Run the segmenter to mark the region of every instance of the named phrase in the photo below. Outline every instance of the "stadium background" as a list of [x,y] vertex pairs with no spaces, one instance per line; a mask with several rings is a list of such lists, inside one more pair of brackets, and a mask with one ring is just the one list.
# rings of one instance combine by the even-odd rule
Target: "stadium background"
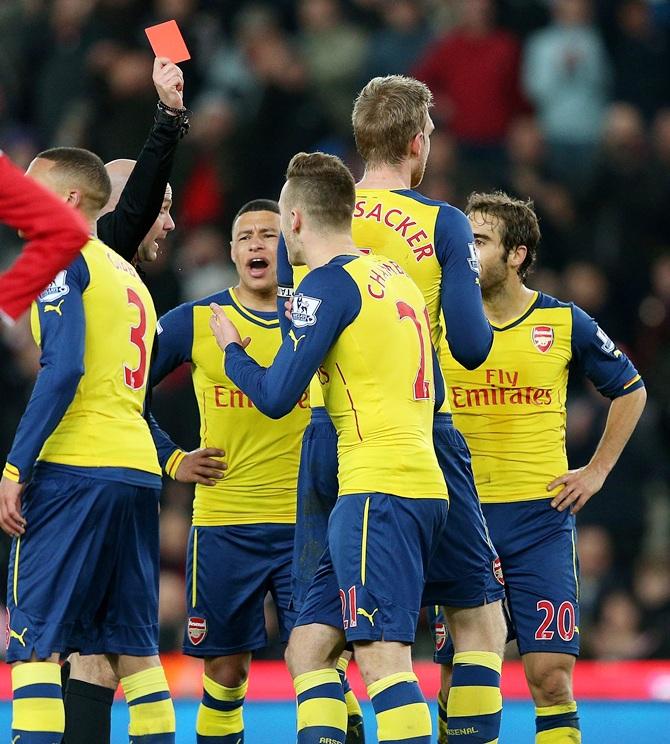
[[[278,0],[262,3],[230,0],[2,0],[0,12],[0,145],[24,168],[39,149],[58,144],[86,146],[107,159],[136,156],[150,127],[156,97],[151,81],[152,58],[142,28],[176,17],[194,58],[184,64],[186,103],[193,112],[191,131],[179,146],[173,176],[177,230],[170,236],[157,264],[145,267],[159,313],[235,282],[228,247],[231,217],[242,203],[254,197],[276,198],[289,157],[299,150],[323,149],[341,155],[359,176],[361,171],[350,133],[350,110],[355,93],[372,75],[409,72],[429,83],[435,94],[436,131],[422,192],[461,206],[470,190],[498,187],[535,200],[543,232],[538,266],[528,284],[587,309],[632,358],[647,381],[649,400],[643,419],[610,480],[579,516],[583,657],[597,662],[581,671],[577,687],[593,698],[639,699],[640,703],[593,703],[582,708],[586,741],[597,735],[609,742],[670,741],[670,706],[642,700],[670,700],[670,664],[602,667],[600,661],[670,659],[670,229],[670,4],[669,0]],[[166,654],[179,648],[184,619],[184,560],[192,489],[166,480],[162,506],[161,648]],[[0,335],[0,458],[6,454],[38,368],[38,356],[24,322]],[[248,706],[249,741],[268,741],[263,722],[272,719],[278,741],[290,741],[293,709],[282,666],[270,664],[252,675],[252,696],[287,700]],[[597,443],[608,407],[585,381],[573,378],[568,409],[568,450],[571,466],[584,465]],[[197,416],[187,369],[180,369],[159,388],[154,397],[156,417],[184,448],[197,446]],[[191,731],[198,685],[196,669],[171,661],[178,689],[180,730]],[[505,707],[502,744],[517,742],[517,724],[531,732],[532,704],[523,701]],[[15,235],[0,233],[0,268],[10,262],[18,247]],[[517,669],[509,664],[507,697],[524,696]],[[429,659],[431,642],[424,626],[415,650],[417,659]],[[258,658],[282,658],[270,614],[271,645]],[[123,741],[123,706],[115,706],[115,741]],[[2,536],[0,562],[4,572],[9,542]],[[0,703],[0,727],[9,719],[9,703]],[[7,685],[0,681],[0,697],[8,698]],[[548,63],[554,49],[560,64]]]

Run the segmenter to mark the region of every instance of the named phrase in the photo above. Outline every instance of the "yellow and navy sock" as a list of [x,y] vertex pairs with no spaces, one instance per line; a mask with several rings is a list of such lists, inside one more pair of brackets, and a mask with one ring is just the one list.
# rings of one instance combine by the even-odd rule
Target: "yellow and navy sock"
[[536,744],[581,744],[581,738],[580,728],[576,701],[571,701],[570,703],[552,706],[536,708]]
[[346,736],[347,718],[347,710],[340,678],[336,669],[328,668],[305,673],[298,676],[293,680],[297,699],[297,707],[298,744],[318,744],[326,741],[330,744],[344,744]]
[[163,668],[159,666],[149,668],[121,679],[121,683],[129,709],[129,737],[133,744],[175,744],[175,713]]
[[65,721],[59,664],[51,662],[35,662],[14,666],[11,672],[13,694],[12,713],[12,741],[18,741],[22,744],[53,744],[54,740],[61,741],[65,725]]
[[495,744],[498,740],[501,722],[502,700],[500,689],[500,681],[502,661],[498,655],[492,652],[462,652],[454,655],[452,681],[447,704],[448,724],[447,732],[450,743],[467,744]]
[[244,737],[243,706],[248,686],[248,680],[237,687],[231,688],[223,686],[207,676],[203,674],[203,696],[198,711],[196,726],[197,744],[242,744]]
[[368,693],[376,714],[378,734],[379,744],[430,744],[432,732],[432,724],[429,710],[414,674],[409,672],[401,672],[382,678],[368,687]]
[[448,727],[447,703],[442,696],[442,692],[438,692],[437,700],[438,712],[438,717],[437,721],[438,725],[438,735],[437,740],[438,744],[448,744],[448,737],[447,733]]
[[347,711],[347,732],[345,744],[364,744],[365,740],[363,724],[363,716],[361,706],[352,689],[346,676],[349,660],[342,657],[337,661],[337,669],[342,684]]

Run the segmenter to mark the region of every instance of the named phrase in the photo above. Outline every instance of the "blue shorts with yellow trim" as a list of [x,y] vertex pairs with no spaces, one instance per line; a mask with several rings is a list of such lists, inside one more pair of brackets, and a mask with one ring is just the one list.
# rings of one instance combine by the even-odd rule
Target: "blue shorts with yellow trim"
[[160,490],[86,476],[83,469],[52,465],[39,465],[23,496],[23,513],[27,523],[26,533],[13,541],[10,557],[7,595],[8,627],[7,662],[26,661],[34,653],[38,659],[48,658],[52,653],[78,651],[84,654],[110,653],[149,656],[158,653],[158,607],[159,551],[158,511]]
[[[577,656],[579,652],[578,560],[577,556],[575,518],[568,510],[560,512],[550,506],[551,498],[528,501],[505,503],[486,503],[482,505],[491,536],[498,550],[503,570],[512,637],[516,637],[519,653],[544,652],[563,653]],[[450,663],[454,649],[440,626],[437,639],[435,660],[439,663]]]
[[246,524],[240,525],[192,527],[188,544],[186,598],[188,615],[183,647],[184,654],[199,657],[217,657],[265,648],[267,641],[264,608],[265,596],[270,592],[276,604],[281,640],[286,643],[295,617],[290,607],[291,589],[290,570],[293,550],[294,524]]
[[423,601],[424,607],[436,604],[460,608],[475,607],[503,599],[505,595],[497,554],[491,542],[474,483],[469,449],[461,433],[453,426],[451,414],[437,414],[434,421],[433,436],[436,455],[446,481],[450,499],[449,518],[430,566]]
[[448,502],[442,499],[411,499],[380,493],[342,495],[333,509],[328,526],[328,546],[306,598],[296,625],[304,625],[330,618],[329,624],[343,629],[348,642],[382,640],[413,644],[427,569],[447,520]]
[[327,543],[328,520],[337,501],[338,489],[337,433],[325,409],[321,407],[312,409],[311,420],[303,435],[297,491],[297,515],[292,572],[293,607],[299,612],[319,566],[319,562]]

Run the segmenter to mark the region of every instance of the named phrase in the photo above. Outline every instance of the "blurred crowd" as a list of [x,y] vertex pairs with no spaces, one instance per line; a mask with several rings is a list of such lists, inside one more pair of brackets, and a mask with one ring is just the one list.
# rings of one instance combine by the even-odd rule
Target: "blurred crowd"
[[[289,158],[299,150],[322,149],[342,156],[357,176],[362,172],[351,137],[350,114],[355,94],[372,75],[409,73],[427,82],[435,95],[433,148],[422,192],[462,207],[470,190],[500,188],[535,201],[543,232],[538,267],[528,284],[584,307],[631,356],[646,380],[650,399],[642,421],[614,473],[578,518],[582,614],[580,629],[585,657],[604,658],[670,658],[670,227],[670,0],[152,0],[3,0],[0,6],[0,146],[23,167],[44,146],[65,145],[87,146],[103,158],[136,157],[149,130],[157,97],[151,83],[152,55],[142,29],[165,19],[177,19],[193,57],[184,64],[186,105],[193,111],[190,132],[179,146],[172,180],[176,226],[157,263],[147,266],[147,279],[159,313],[235,282],[228,246],[231,216],[249,198],[277,198]],[[161,644],[165,650],[179,647],[184,619],[184,555],[189,526],[191,491],[181,484],[166,481],[162,508]],[[37,369],[37,354],[24,324],[0,338],[2,402],[0,457],[6,455]],[[572,468],[585,464],[596,446],[607,412],[607,404],[584,379],[572,380],[568,422],[568,452]],[[159,388],[154,399],[157,418],[183,447],[197,447],[198,428],[188,369],[181,369]],[[15,235],[0,233],[0,267],[10,261],[17,247]],[[417,651],[430,652],[425,633]],[[267,654],[281,654],[276,637]]]

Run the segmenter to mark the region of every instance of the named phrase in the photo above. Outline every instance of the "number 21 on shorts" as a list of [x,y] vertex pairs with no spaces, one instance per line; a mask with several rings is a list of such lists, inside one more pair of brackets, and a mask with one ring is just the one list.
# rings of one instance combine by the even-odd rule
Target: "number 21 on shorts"
[[357,611],[356,588],[355,586],[351,586],[346,592],[342,589],[339,590],[341,605],[344,631],[349,628],[353,628],[357,626]]

